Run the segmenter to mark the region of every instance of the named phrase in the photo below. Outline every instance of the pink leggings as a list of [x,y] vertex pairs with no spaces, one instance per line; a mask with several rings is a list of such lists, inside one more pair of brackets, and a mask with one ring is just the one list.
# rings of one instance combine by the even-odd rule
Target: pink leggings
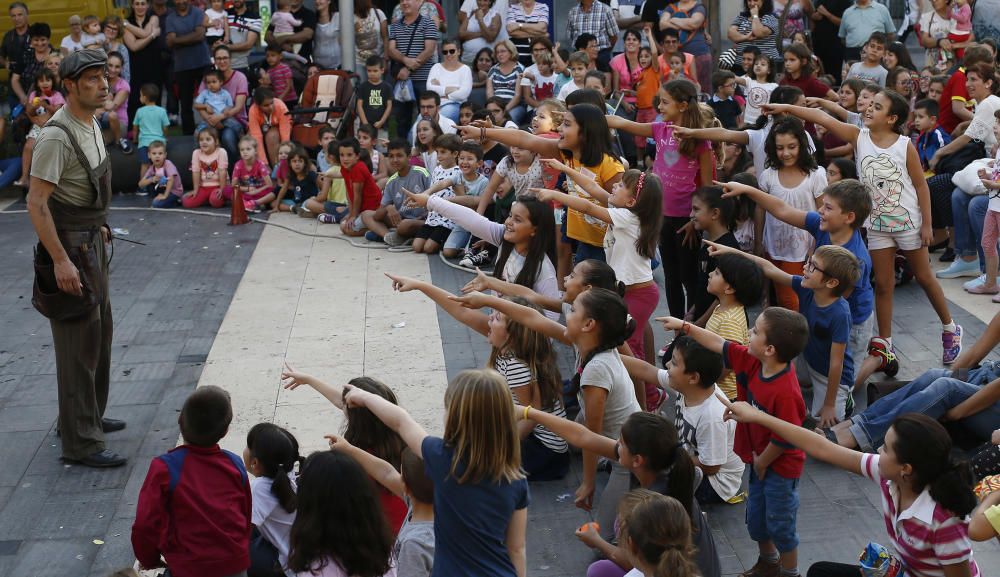
[[[629,313],[636,322],[636,329],[626,341],[632,350],[633,356],[641,360],[645,360],[644,355],[644,333],[645,327],[654,312],[659,301],[659,289],[654,282],[646,286],[637,288],[630,288],[626,290],[624,297]],[[658,387],[657,383],[645,383],[647,402],[658,400],[659,396],[656,390]]]
[[214,208],[220,208],[224,206],[228,200],[232,198],[232,187],[221,188],[217,186],[200,186],[193,196],[184,196],[182,200],[183,207],[188,209],[200,207],[208,203]]
[[985,217],[981,243],[983,251],[985,255],[994,257],[998,256],[997,242],[1000,235],[1000,212],[988,210]]

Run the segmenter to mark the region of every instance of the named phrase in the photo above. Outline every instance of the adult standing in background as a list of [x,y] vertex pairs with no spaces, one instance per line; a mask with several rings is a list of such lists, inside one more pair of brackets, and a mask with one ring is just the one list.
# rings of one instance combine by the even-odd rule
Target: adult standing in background
[[130,78],[134,89],[130,91],[128,106],[129,119],[133,119],[140,105],[140,87],[146,84],[153,84],[162,90],[162,81],[160,49],[156,41],[161,32],[159,18],[149,10],[148,0],[132,0],[130,14],[123,23],[125,43],[131,53],[130,60]]
[[950,28],[950,13],[948,0],[931,0],[931,9],[922,14],[919,21],[920,34],[919,39],[921,46],[925,48],[925,66],[931,66],[940,73],[944,73],[953,65],[953,60],[944,56],[952,53],[953,45],[947,38]]
[[800,32],[809,35],[810,28],[809,23],[810,17],[814,10],[811,0],[774,0],[773,13],[780,23],[784,15],[784,23],[780,26],[780,42],[778,46],[781,50],[792,44],[791,40],[795,33]]
[[[47,287],[32,300],[36,308],[50,319],[56,363],[59,412],[58,426],[61,438],[63,460],[91,467],[114,467],[126,464],[126,458],[106,448],[104,433],[125,428],[125,422],[103,418],[109,394],[113,323],[110,301],[107,249],[111,236],[106,217],[111,195],[110,162],[95,115],[103,106],[109,92],[105,75],[106,57],[102,50],[81,50],[64,59],[59,68],[68,104],[57,111],[39,134],[34,149],[28,201],[28,212],[40,241],[36,254],[36,281]],[[52,267],[50,274],[39,273],[38,265]]]
[[549,23],[550,15],[548,6],[534,0],[521,0],[520,4],[511,4],[508,9],[506,27],[510,39],[517,49],[517,61],[524,67],[532,66],[533,61],[530,44],[532,38],[546,36]]
[[617,41],[620,32],[612,9],[606,4],[598,0],[579,0],[581,1],[568,12],[567,34],[569,44],[573,44],[580,35],[587,33],[594,35],[598,41],[598,67],[603,70],[609,70],[609,64],[611,57],[611,49]]
[[874,32],[884,32],[889,42],[894,41],[896,29],[888,10],[884,5],[873,0],[855,0],[854,4],[846,9],[841,19],[839,34],[845,45],[845,60],[860,60],[862,47]]
[[339,37],[340,33],[340,19],[332,0],[315,0],[316,13],[317,17],[315,31],[313,38],[313,61],[323,69],[337,69],[341,67],[342,57]]
[[245,0],[234,0],[232,6],[228,11],[228,20],[230,31],[230,65],[232,69],[241,73],[249,80],[255,76],[250,73],[249,56],[254,47],[258,45],[260,37],[262,22],[258,13],[250,9]]
[[[247,102],[249,95],[249,88],[248,79],[243,73],[232,68],[232,51],[226,44],[217,44],[212,53],[215,67],[223,76],[223,83],[222,88],[228,92],[232,98],[234,105],[217,115],[206,111],[199,111],[198,123],[204,121],[218,130],[221,144],[226,151],[229,158],[235,159],[239,158],[238,147],[239,138],[245,133],[248,124],[247,109]],[[233,118],[241,125],[242,129],[237,131],[234,127],[222,124],[228,118]],[[202,80],[198,89],[199,93],[207,88]]]
[[354,14],[355,30],[356,65],[360,68],[370,56],[375,55],[385,56],[385,48],[388,43],[388,19],[382,10],[373,6],[371,0],[355,0],[355,10]]
[[[431,1],[421,1],[418,11],[421,16],[431,19],[434,23],[435,27],[439,29],[442,33],[446,31],[446,23],[443,12],[439,9],[439,5]],[[399,22],[403,17],[403,11],[402,4],[398,3],[392,11],[391,23]]]
[[[22,2],[13,2],[9,8],[8,13],[14,27],[5,33],[0,44],[0,64],[9,70],[13,69],[29,50],[29,36],[28,7]],[[15,92],[11,88],[8,94],[8,103],[13,108],[17,103]]]
[[815,0],[814,5],[814,10],[810,16],[813,23],[813,29],[812,34],[814,53],[821,61],[825,72],[834,76],[837,86],[842,82],[842,69],[844,61],[844,46],[839,37],[839,29],[843,13],[852,4],[852,0]]
[[[426,91],[426,83],[429,72],[436,60],[438,40],[438,33],[434,21],[424,16],[419,12],[423,0],[400,0],[403,17],[397,22],[392,22],[389,27],[389,40],[387,53],[391,61],[390,74],[398,82],[411,80],[414,99]],[[394,107],[397,112],[397,135],[404,138],[413,118],[414,100],[405,102],[396,101]]]
[[470,12],[461,9],[458,14],[459,24],[458,38],[462,41],[462,61],[471,66],[476,54],[484,48],[492,48],[500,33],[503,19],[497,10],[495,0],[476,0],[475,4]]
[[[313,39],[317,22],[316,13],[304,6],[303,0],[291,0],[291,12],[294,18],[301,21],[302,25],[294,28],[292,36],[282,36],[280,44],[285,51],[291,51],[292,45],[301,44],[298,54],[307,60],[311,58],[313,50]],[[273,34],[273,23],[268,29],[265,35],[266,42],[270,45],[276,44],[276,39]]]
[[153,41],[160,51],[160,63],[158,67],[160,74],[160,80],[157,84],[165,89],[160,93],[166,95],[165,108],[174,123],[179,122],[177,99],[174,88],[173,61],[173,51],[167,46],[166,37],[166,26],[169,19],[174,13],[173,9],[167,6],[166,0],[148,0],[150,4],[150,10],[159,20],[160,35]]
[[679,50],[694,56],[696,76],[702,91],[707,93],[712,89],[711,78],[713,68],[711,46],[705,32],[707,17],[707,10],[700,0],[681,0],[675,3],[668,4],[660,17],[659,26],[660,30],[671,29],[678,31]]
[[189,0],[175,0],[175,11],[167,21],[165,30],[167,47],[173,50],[173,64],[174,76],[177,86],[182,129],[184,134],[193,134],[196,125],[194,120],[193,103],[196,88],[201,81],[204,71],[210,64],[209,48],[205,42],[204,11],[191,5]]

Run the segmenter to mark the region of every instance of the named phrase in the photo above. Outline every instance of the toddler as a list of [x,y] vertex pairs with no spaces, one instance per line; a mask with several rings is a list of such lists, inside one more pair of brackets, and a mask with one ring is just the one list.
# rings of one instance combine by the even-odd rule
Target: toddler
[[[295,18],[291,12],[291,0],[278,0],[277,5],[277,10],[271,15],[271,24],[274,38],[279,39],[279,50],[281,49],[280,42],[280,38],[294,35],[294,28],[298,27],[303,25],[303,21]],[[297,54],[300,50],[301,44],[293,44],[292,51]]]
[[[218,41],[224,44],[228,44],[230,39],[230,33],[228,19],[223,0],[211,0],[210,7],[205,9],[204,13],[205,41],[211,49]],[[271,22],[275,22],[275,18],[273,14]]]
[[[963,43],[970,40],[972,28],[972,8],[967,0],[952,0],[949,10],[950,17],[950,27],[947,38],[954,44]],[[964,56],[964,48],[954,48],[954,55],[955,59],[960,61]]]
[[151,191],[156,195],[152,204],[153,208],[175,208],[181,206],[183,194],[183,185],[177,168],[167,157],[166,145],[161,141],[154,141],[147,147],[150,164],[139,181],[137,195],[148,195]]

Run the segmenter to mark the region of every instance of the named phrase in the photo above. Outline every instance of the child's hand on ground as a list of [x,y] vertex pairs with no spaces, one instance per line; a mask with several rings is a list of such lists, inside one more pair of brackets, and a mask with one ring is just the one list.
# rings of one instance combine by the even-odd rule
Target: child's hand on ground
[[472,309],[480,309],[488,306],[488,296],[480,292],[471,292],[462,296],[453,295],[448,298],[465,306],[464,307]]
[[460,291],[464,294],[475,292],[480,292],[490,290],[490,284],[489,277],[485,274],[477,267],[476,270],[476,277],[468,282]]
[[426,207],[430,196],[425,192],[415,193],[403,187],[402,190],[406,196],[406,205],[424,208]]
[[415,279],[403,276],[395,275],[388,273],[384,273],[392,282],[394,291],[399,292],[407,292],[418,289],[422,282]]
[[729,198],[736,197],[757,190],[752,187],[738,182],[722,182],[713,180],[713,185],[723,188],[723,193],[722,198]]
[[529,188],[528,192],[532,195],[538,200],[544,202],[548,202],[554,200],[559,193],[553,190],[541,188]]
[[343,235],[348,235],[351,229],[351,224],[353,220],[348,217],[342,220],[339,225],[341,231]]
[[836,410],[834,406],[828,406],[824,405],[821,410],[818,416],[818,428],[827,428],[836,425],[839,421],[836,415]]
[[281,375],[282,386],[285,390],[293,390],[302,385],[310,385],[316,380],[314,376],[306,373],[296,371],[286,360]]
[[604,541],[598,532],[596,523],[586,523],[574,532],[578,539],[591,548],[596,548],[598,544]]
[[679,331],[686,322],[681,319],[674,317],[668,316],[666,317],[660,317],[653,319],[657,322],[661,322],[664,330],[670,330]]
[[583,482],[578,488],[575,493],[575,505],[579,508],[589,511],[592,509],[595,488],[592,483]]
[[332,434],[328,434],[323,437],[327,439],[330,450],[342,453],[348,453],[355,448],[351,443],[347,441],[344,437]]

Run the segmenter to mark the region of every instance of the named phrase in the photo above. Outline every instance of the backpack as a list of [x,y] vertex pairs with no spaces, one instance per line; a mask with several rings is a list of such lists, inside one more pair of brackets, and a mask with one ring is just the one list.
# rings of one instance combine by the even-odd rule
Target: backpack
[[[168,492],[171,495],[179,482],[184,463],[189,452],[187,448],[183,447],[178,449],[157,457],[166,464],[170,477]],[[240,473],[244,485],[249,484],[248,475],[243,464],[242,458],[227,450],[221,450],[230,460]]]

